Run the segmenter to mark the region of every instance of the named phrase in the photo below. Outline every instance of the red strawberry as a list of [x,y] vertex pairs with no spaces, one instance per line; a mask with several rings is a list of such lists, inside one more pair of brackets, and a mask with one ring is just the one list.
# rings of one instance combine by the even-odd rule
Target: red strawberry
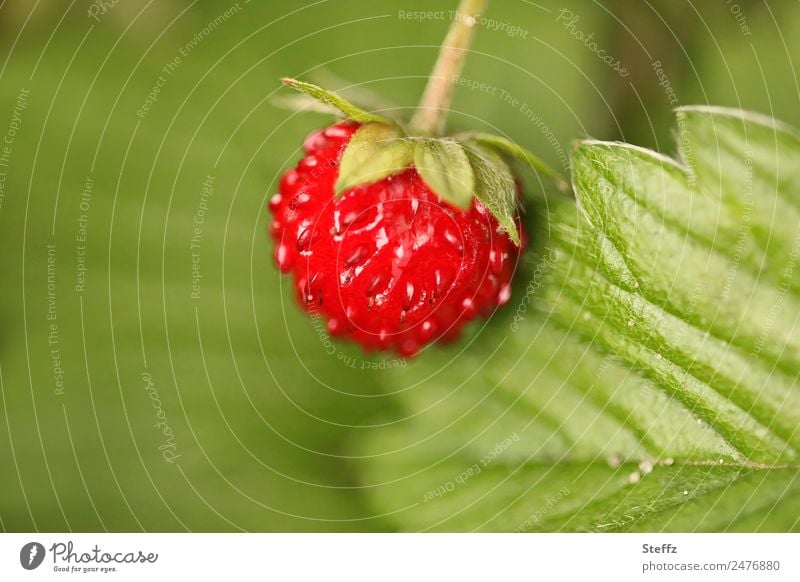
[[292,272],[301,307],[325,317],[330,335],[351,338],[366,349],[391,349],[409,357],[433,340],[456,338],[463,326],[477,315],[485,316],[509,300],[511,277],[525,237],[518,219],[518,187],[508,162],[520,161],[565,185],[535,155],[502,137],[475,132],[445,137],[445,120],[454,84],[466,56],[475,21],[485,4],[485,0],[462,0],[431,75],[420,105],[408,124],[360,109],[337,94],[309,83],[287,78],[282,83],[316,100],[315,109],[336,110],[349,119],[310,136],[305,143],[306,156],[281,179],[279,192],[270,203],[276,262],[283,273]]
[[465,211],[437,197],[412,165],[379,180],[349,188],[338,199],[335,191],[343,153],[360,123],[342,122],[309,136],[304,145],[306,155],[295,168],[282,176],[279,193],[273,197],[269,206],[275,218],[270,230],[276,242],[275,260],[283,273],[293,272],[299,303],[308,311],[324,315],[330,335],[351,338],[368,350],[392,348],[409,357],[432,340],[456,338],[462,326],[479,314],[485,316],[509,300],[512,275],[520,250],[500,227],[497,218],[474,196]]

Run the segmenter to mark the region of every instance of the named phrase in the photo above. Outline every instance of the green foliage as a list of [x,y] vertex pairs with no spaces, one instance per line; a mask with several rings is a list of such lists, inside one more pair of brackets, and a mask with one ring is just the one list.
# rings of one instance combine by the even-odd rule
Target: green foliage
[[709,530],[798,531],[800,499],[800,387],[798,350],[800,344],[797,198],[800,149],[796,133],[767,119],[733,110],[690,108],[678,112],[683,164],[647,150],[623,144],[589,141],[579,143],[573,157],[573,180],[579,207],[557,202],[549,213],[548,233],[527,287],[517,290],[505,319],[473,348],[450,351],[442,362],[397,374],[409,416],[360,449],[373,460],[365,474],[377,508],[393,515],[403,529],[549,531]]
[[336,188],[337,194],[341,194],[350,188],[379,180],[407,169],[413,163],[414,145],[405,136],[399,127],[380,123],[369,123],[359,128],[349,142],[342,157]]
[[[537,223],[511,304],[451,350],[432,349],[393,374],[377,367],[397,363],[335,342],[332,356],[317,324],[301,314],[272,263],[265,206],[282,171],[296,163],[303,137],[330,122],[330,117],[290,114],[271,105],[273,96],[293,94],[276,81],[287,73],[319,81],[350,101],[393,118],[409,118],[435,57],[446,23],[399,19],[399,11],[428,11],[430,2],[395,0],[367,5],[361,0],[242,3],[242,9],[196,46],[169,75],[162,69],[227,7],[208,1],[194,4],[165,0],[129,12],[121,2],[98,26],[62,4],[7,0],[1,12],[3,135],[22,87],[31,91],[6,174],[0,221],[4,291],[0,296],[0,470],[0,529],[9,530],[368,530],[476,527],[491,515],[490,529],[579,529],[582,514],[602,525],[614,501],[640,520],[626,527],[656,530],[796,530],[799,511],[796,470],[743,466],[738,450],[679,401],[593,340],[536,311],[558,255],[554,221]],[[746,10],[753,34],[746,42],[725,4],[693,18],[666,0],[611,13],[590,0],[564,2],[599,39],[639,72],[622,80],[548,13],[530,2],[494,2],[486,17],[521,27],[521,36],[481,27],[463,76],[495,92],[459,85],[450,118],[452,128],[504,133],[562,170],[571,138],[588,134],[655,145],[668,135],[671,101],[651,67],[651,57],[662,60],[668,81],[682,102],[711,102],[757,109],[800,125],[795,76],[800,20],[796,3]],[[687,160],[704,171],[698,178],[712,201],[704,228],[699,197],[661,205],[666,217],[690,220],[691,233],[715,232],[706,243],[738,256],[742,273],[752,270],[779,290],[797,225],[796,178],[775,199],[776,185],[798,172],[792,140],[776,138],[768,124],[747,125],[747,140],[762,136],[761,162],[753,155],[753,207],[738,184],[748,166],[733,148],[745,128],[733,117],[702,124],[703,114],[686,110],[680,137],[709,144]],[[56,243],[58,327],[66,387],[62,398],[54,394],[47,314],[47,244]],[[423,504],[424,493],[458,475],[517,432],[518,438],[471,483],[485,478],[487,485]],[[80,198],[89,174],[94,178],[87,244],[87,289],[82,299],[73,291]],[[192,302],[192,239],[203,182],[210,173],[217,177],[202,231],[202,300]],[[150,373],[181,454],[177,465],[165,462],[158,447],[165,442],[141,373]],[[662,511],[644,514],[660,483],[668,483],[663,500],[686,500]],[[396,105],[385,110],[349,92],[359,89],[388,95]],[[167,81],[144,120],[136,114],[162,74]],[[767,422],[772,404],[756,410],[741,444],[751,446],[754,422]],[[783,361],[768,336],[753,362]],[[563,224],[582,224],[573,205],[552,210]],[[323,67],[349,80],[341,86],[318,76]],[[648,476],[638,469],[638,459],[661,460]],[[726,206],[712,204],[722,182],[728,184]],[[742,213],[749,213],[751,232],[739,242]],[[376,415],[387,415],[399,432],[394,438]],[[785,327],[794,316],[785,309],[772,317]],[[382,457],[350,458],[369,449]],[[702,465],[721,453],[724,465]],[[635,470],[643,474],[637,486],[628,483]],[[392,413],[397,402],[414,416]],[[741,408],[751,397],[733,392]],[[648,39],[631,49],[628,37]]]

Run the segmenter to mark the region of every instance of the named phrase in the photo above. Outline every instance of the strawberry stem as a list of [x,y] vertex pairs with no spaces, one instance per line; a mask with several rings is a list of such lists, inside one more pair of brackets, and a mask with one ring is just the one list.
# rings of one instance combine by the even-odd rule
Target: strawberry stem
[[452,24],[444,41],[419,106],[411,122],[412,131],[426,135],[437,136],[443,133],[446,119],[452,95],[455,78],[462,69],[478,17],[486,7],[488,0],[461,0]]

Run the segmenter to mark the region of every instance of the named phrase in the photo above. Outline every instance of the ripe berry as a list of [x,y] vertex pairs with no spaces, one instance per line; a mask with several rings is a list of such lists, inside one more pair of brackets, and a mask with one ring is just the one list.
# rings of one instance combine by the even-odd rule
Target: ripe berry
[[270,231],[276,243],[275,258],[281,272],[293,274],[298,301],[305,310],[324,315],[330,335],[354,340],[366,349],[392,349],[409,357],[431,341],[456,339],[462,326],[477,315],[486,316],[509,300],[511,279],[520,250],[501,229],[496,218],[474,197],[468,210],[461,210],[440,199],[425,183],[413,166],[381,180],[349,189],[339,197],[334,196],[340,161],[348,142],[360,125],[348,120],[311,135],[304,144],[306,155],[280,181],[279,191],[268,204],[274,218]]

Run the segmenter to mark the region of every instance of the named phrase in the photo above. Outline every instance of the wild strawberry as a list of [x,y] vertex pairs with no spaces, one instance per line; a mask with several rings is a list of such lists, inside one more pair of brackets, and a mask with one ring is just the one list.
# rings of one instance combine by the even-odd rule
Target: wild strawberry
[[338,200],[334,191],[346,145],[361,124],[345,121],[310,136],[305,142],[305,157],[281,178],[280,191],[269,203],[274,219],[271,231],[276,242],[275,257],[281,272],[293,272],[298,300],[305,309],[325,316],[330,335],[351,338],[367,349],[393,348],[407,357],[416,353],[422,346],[439,338],[454,339],[463,325],[477,315],[487,315],[510,298],[510,282],[520,249],[500,227],[495,217],[475,198],[467,210],[456,208],[433,193],[413,167],[371,183],[346,190]]
[[463,325],[478,315],[486,316],[509,300],[511,279],[524,236],[518,220],[518,188],[508,162],[517,159],[545,174],[554,175],[537,157],[507,139],[475,132],[441,138],[454,80],[463,62],[476,19],[485,2],[481,0],[462,0],[419,108],[409,125],[360,109],[336,94],[312,84],[285,78],[282,82],[321,102],[324,108],[338,110],[349,119],[310,136],[304,144],[306,156],[280,180],[279,192],[270,202],[276,262],[283,273],[293,273],[299,303],[308,311],[324,315],[330,335],[354,339],[366,349],[394,349],[404,355],[412,355],[432,340],[456,338]]

